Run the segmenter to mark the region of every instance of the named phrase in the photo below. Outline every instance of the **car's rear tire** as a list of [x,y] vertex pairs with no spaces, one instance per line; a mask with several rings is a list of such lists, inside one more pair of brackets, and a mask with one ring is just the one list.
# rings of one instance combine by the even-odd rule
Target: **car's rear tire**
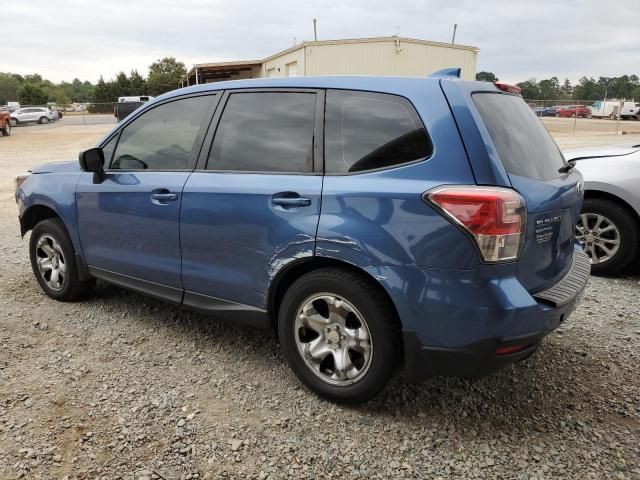
[[3,136],[10,136],[11,134],[11,126],[10,122],[5,122],[5,126],[1,129],[0,130]]
[[47,117],[43,116],[44,117],[40,117],[39,122],[41,124],[47,124],[49,123],[49,119]]
[[278,331],[282,349],[290,366],[298,378],[310,389],[328,400],[346,404],[358,404],[369,400],[375,396],[386,386],[396,367],[401,348],[399,323],[393,305],[374,282],[362,275],[337,268],[322,268],[303,275],[287,290],[281,303],[278,318]]
[[12,127],[14,127],[18,125],[18,120],[14,118],[10,118],[9,125]]
[[29,246],[32,269],[40,286],[46,295],[54,299],[62,301],[72,301],[87,295],[95,285],[95,279],[80,280],[73,246],[62,221],[56,218],[50,218],[39,222],[32,231]]
[[584,201],[581,214],[576,229],[576,236],[585,251],[591,259],[591,272],[596,275],[603,275],[615,273],[626,267],[635,259],[638,252],[639,233],[637,221],[626,208],[611,200],[598,198],[589,198]]

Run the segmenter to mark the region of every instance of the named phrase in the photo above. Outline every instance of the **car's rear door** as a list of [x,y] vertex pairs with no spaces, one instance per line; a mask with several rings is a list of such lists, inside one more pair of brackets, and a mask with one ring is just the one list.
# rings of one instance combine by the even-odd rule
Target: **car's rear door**
[[81,176],[77,190],[78,228],[84,256],[92,275],[179,302],[182,296],[179,220],[183,186],[194,167],[202,136],[203,125],[212,112],[215,95],[201,95],[181,98],[161,104],[147,110],[127,124],[104,146],[106,170],[101,179],[88,172]]
[[502,92],[490,84],[466,83],[443,80],[442,84],[460,128],[478,184],[510,186],[522,195],[526,202],[528,215],[525,240],[517,265],[517,277],[530,292],[545,290],[559,280],[568,270],[572,263],[575,245],[574,230],[581,206],[581,176],[576,170],[565,172],[566,163],[557,146],[540,121],[527,106],[520,96]]
[[206,138],[197,170],[191,175],[184,188],[181,217],[182,273],[185,292],[184,303],[208,310],[246,310],[250,307],[265,309],[268,285],[280,269],[295,259],[313,255],[320,208],[322,184],[322,123],[324,91],[300,89],[270,90],[238,90],[225,93]]

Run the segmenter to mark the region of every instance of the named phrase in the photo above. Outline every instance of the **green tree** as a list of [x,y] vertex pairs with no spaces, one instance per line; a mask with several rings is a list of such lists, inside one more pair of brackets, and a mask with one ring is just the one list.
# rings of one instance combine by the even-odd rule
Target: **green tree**
[[24,81],[31,84],[38,85],[42,83],[43,79],[41,75],[37,74],[29,74],[24,76]]
[[573,98],[577,100],[586,100],[588,101],[602,99],[604,96],[606,88],[600,82],[596,82],[594,78],[585,76],[580,79],[574,89]]
[[499,80],[495,75],[493,72],[482,71],[477,73],[475,78],[477,81],[494,82],[498,81]]
[[573,88],[569,79],[567,78],[566,77],[561,87],[561,94],[564,99],[572,98],[573,94]]
[[139,74],[137,70],[132,70],[129,78],[130,86],[130,90],[132,95],[145,95],[147,91],[147,87],[145,79]]
[[540,93],[540,89],[536,80],[533,78],[526,81],[518,83],[517,85],[521,90],[521,94],[525,99],[530,100],[537,100],[542,98]]
[[186,73],[186,68],[183,62],[178,61],[173,57],[166,57],[155,62],[149,66],[149,73],[147,83],[148,93],[155,96],[176,89],[179,82]]
[[91,107],[91,111],[95,112],[106,113],[111,112],[113,109],[112,103],[118,99],[114,99],[113,92],[110,84],[114,82],[107,84],[101,76],[95,87],[92,95],[94,104]]
[[552,100],[560,98],[561,90],[560,84],[558,78],[554,76],[550,79],[541,80],[538,84],[538,88],[541,99],[548,99]]
[[18,91],[18,96],[19,100],[22,105],[45,105],[48,100],[48,95],[40,86],[29,83],[25,83]]
[[114,95],[117,97],[122,96],[126,96],[131,95],[131,86],[130,81],[126,74],[122,71],[117,74],[112,86]]
[[14,75],[9,73],[0,73],[0,105],[3,105],[10,101],[18,101],[18,91],[21,85],[21,81]]

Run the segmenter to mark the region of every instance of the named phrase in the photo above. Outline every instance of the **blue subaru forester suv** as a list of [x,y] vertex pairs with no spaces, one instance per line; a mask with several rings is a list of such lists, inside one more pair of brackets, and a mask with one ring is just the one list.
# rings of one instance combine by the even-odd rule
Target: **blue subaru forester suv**
[[445,70],[427,78],[311,77],[220,82],[172,91],[139,108],[93,148],[80,154],[80,161],[43,165],[18,178],[16,191],[22,235],[31,230],[29,246],[33,272],[46,295],[65,302],[87,294],[98,279],[227,318],[276,331],[291,369],[310,389],[331,400],[346,403],[364,402],[381,391],[399,365],[411,381],[437,375],[478,377],[533,354],[543,337],[567,319],[587,281],[590,262],[574,241],[574,228],[582,201],[582,181],[513,86],[459,80],[457,70]]

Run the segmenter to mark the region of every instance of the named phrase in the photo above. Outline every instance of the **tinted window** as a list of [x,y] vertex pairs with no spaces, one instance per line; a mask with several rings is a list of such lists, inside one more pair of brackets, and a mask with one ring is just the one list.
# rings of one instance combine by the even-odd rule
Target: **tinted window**
[[235,93],[230,95],[219,123],[209,156],[207,170],[221,170],[273,172],[312,172],[316,93],[258,92],[256,93]]
[[118,135],[116,135],[108,141],[102,148],[104,156],[104,159],[105,165],[110,165],[110,164],[116,144],[118,137]]
[[111,169],[167,170],[176,169],[186,169],[193,145],[213,98],[212,96],[199,96],[175,101],[158,106],[146,112],[123,129],[111,165]]
[[432,152],[432,145],[424,127],[417,114],[409,102],[398,96],[371,93],[347,91],[327,91],[325,121],[325,168],[328,173],[348,173],[394,166],[429,157]]
[[558,177],[560,168],[564,165],[564,160],[557,146],[540,121],[526,105],[521,97],[512,95],[487,93],[478,93],[473,95],[474,102],[480,113],[489,132],[504,167],[508,173],[533,179],[545,180]]

